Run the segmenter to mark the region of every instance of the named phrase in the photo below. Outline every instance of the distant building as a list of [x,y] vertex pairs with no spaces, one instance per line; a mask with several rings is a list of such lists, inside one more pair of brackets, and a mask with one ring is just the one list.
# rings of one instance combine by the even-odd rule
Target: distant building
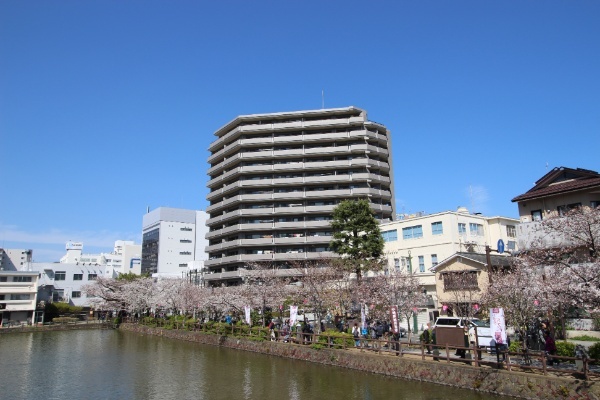
[[497,216],[489,217],[478,214],[470,214],[467,208],[461,207],[454,211],[448,211],[427,215],[423,213],[404,215],[402,219],[382,224],[380,228],[385,242],[384,255],[388,261],[388,274],[403,271],[417,275],[429,300],[420,311],[413,325],[418,327],[425,326],[428,321],[435,319],[442,309],[438,296],[435,268],[440,262],[460,252],[485,254],[486,244],[496,250],[498,240],[502,239],[505,244],[505,256],[517,251],[517,233],[518,219]]
[[128,273],[141,274],[141,245],[137,245],[132,241],[116,240],[113,251],[109,253],[83,254],[83,243],[69,241],[66,245],[66,254],[60,260],[60,264],[75,264],[101,266],[103,276],[112,278],[116,278],[121,273]]
[[81,263],[31,263],[29,266],[30,270],[40,274],[39,280],[38,297],[39,301],[52,302],[62,302],[77,306],[90,306],[89,300],[83,290],[83,286],[93,282],[97,277],[102,275],[104,266],[99,264]]
[[285,268],[290,260],[309,261],[337,255],[328,248],[333,235],[330,225],[333,209],[344,199],[367,198],[378,220],[393,220],[395,216],[390,133],[384,125],[368,120],[366,110],[354,107],[341,108],[245,115],[238,116],[215,132],[216,140],[210,144],[208,195],[210,217],[208,221],[209,259],[205,264],[207,273],[204,277],[207,283],[214,286],[235,285],[242,282],[241,269],[252,263],[271,262]]
[[204,237],[206,233],[206,213],[200,211],[163,207],[159,207],[143,216],[143,232],[141,267],[141,273],[163,276],[177,276],[181,277],[193,268],[202,268],[202,261],[206,259],[204,249],[207,243]]
[[9,270],[4,270],[0,272],[0,325],[5,326],[10,323],[36,323],[36,318],[37,293],[38,283],[38,272],[29,272]]
[[0,271],[17,271],[21,269],[25,264],[32,261],[32,249],[6,249],[0,248]]
[[[530,190],[512,199],[512,202],[517,202],[521,224],[519,228],[519,245],[523,250],[528,248],[533,240],[538,238],[539,233],[538,228],[539,222],[553,214],[561,215],[570,209],[582,206],[588,206],[594,208],[600,206],[600,174],[595,171],[578,168],[557,167],[550,171],[538,180]],[[552,243],[545,243],[551,246]]]
[[42,263],[30,262],[23,266],[23,270],[37,272],[39,276],[38,300],[48,302],[64,302],[77,306],[90,306],[89,299],[84,292],[83,286],[92,282],[98,277],[115,278],[122,273],[130,273],[140,274],[141,245],[136,245],[131,241],[117,240],[115,244],[113,251],[109,253],[83,254],[83,243],[68,241],[65,247],[66,253],[58,263]]

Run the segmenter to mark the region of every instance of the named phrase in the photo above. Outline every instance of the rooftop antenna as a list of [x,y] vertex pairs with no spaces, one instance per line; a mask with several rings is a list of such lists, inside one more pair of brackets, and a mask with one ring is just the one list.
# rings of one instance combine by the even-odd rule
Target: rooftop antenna
[[322,90],[322,109],[324,109],[324,90]]
[[147,213],[149,213],[149,206],[147,206]]

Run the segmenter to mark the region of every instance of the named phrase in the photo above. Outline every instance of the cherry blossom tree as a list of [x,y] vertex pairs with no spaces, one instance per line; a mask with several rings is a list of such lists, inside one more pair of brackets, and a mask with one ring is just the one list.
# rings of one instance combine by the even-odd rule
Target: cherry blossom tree
[[258,263],[248,264],[246,269],[243,273],[244,283],[241,288],[241,294],[250,306],[256,308],[260,308],[262,316],[262,325],[265,326],[265,308],[270,307],[275,308],[282,304],[288,295],[288,284],[290,281],[290,270],[286,269],[285,270],[279,269],[279,266],[274,263],[268,262]]
[[557,212],[539,223],[537,239],[521,256],[526,259],[528,264],[543,267],[548,287],[556,297],[575,307],[584,307],[590,312],[600,312],[600,208],[592,208],[584,206],[573,209],[560,216]]
[[[528,326],[537,318],[546,314],[555,304],[555,299],[548,296],[548,288],[542,275],[542,271],[529,265],[523,260],[517,260],[510,269],[492,272],[492,283],[482,296],[481,301],[486,308],[503,308],[507,324],[523,333],[527,331]],[[524,349],[527,341],[523,341]]]

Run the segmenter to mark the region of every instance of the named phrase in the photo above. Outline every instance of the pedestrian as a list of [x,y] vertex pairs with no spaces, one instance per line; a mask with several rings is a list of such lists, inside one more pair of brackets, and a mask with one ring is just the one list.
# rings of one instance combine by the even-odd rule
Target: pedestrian
[[359,347],[360,345],[360,328],[359,328],[357,323],[354,323],[354,325],[352,328],[352,333],[355,343],[355,347]]
[[429,321],[427,324],[427,328],[423,330],[422,337],[422,341],[427,351],[426,354],[431,354],[431,345],[430,347],[431,339],[431,334],[429,329],[430,325]]
[[546,331],[544,334],[545,346],[545,351],[548,357],[548,365],[553,366],[556,361],[557,366],[559,362],[553,357],[557,354],[557,350],[556,345],[554,340],[551,336],[549,332]]

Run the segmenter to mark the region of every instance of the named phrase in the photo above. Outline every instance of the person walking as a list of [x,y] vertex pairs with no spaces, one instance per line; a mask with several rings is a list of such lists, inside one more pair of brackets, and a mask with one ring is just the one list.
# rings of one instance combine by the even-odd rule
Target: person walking
[[429,328],[430,328],[430,324],[428,321],[427,326],[427,328],[423,330],[422,337],[422,341],[425,346],[426,351],[427,350],[426,354],[431,354],[431,345],[430,347],[431,339],[431,334]]
[[548,356],[548,365],[553,366],[555,362],[558,366],[558,361],[553,357],[557,354],[557,350],[555,342],[553,338],[551,336],[549,331],[544,332],[545,347],[545,351]]
[[354,325],[352,328],[352,333],[355,343],[355,347],[360,347],[360,328],[359,328],[357,323],[354,323]]

